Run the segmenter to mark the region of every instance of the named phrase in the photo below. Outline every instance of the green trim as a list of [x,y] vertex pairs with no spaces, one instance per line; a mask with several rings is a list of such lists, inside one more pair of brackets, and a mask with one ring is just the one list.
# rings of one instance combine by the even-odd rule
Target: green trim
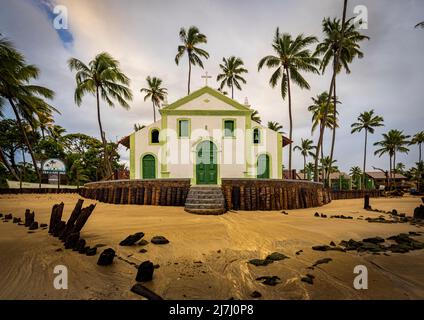
[[193,145],[193,147],[191,151],[194,153],[193,170],[193,175],[191,179],[191,184],[196,186],[197,182],[196,168],[197,160],[197,148],[199,144],[205,141],[210,141],[215,145],[217,152],[217,185],[221,185],[221,180],[220,169],[221,159],[222,153],[221,155],[221,150],[218,149],[218,145],[216,140],[212,137],[204,137],[206,138],[201,138],[196,141]]
[[[160,129],[157,127],[153,127],[149,129],[148,134],[148,144],[151,145],[159,145],[161,144],[160,137]],[[155,143],[152,142],[152,138],[151,133],[153,130],[158,130],[159,134],[159,142]]]
[[163,113],[161,112],[175,109],[182,105],[183,105],[197,98],[206,93],[230,105],[239,110],[246,110],[250,111],[249,107],[245,106],[234,100],[224,95],[218,91],[207,86],[206,86],[188,95],[161,109],[160,110],[161,115]]
[[135,133],[132,133],[130,136],[130,179],[135,179]]
[[166,115],[162,115],[161,120],[160,141],[162,147],[161,148],[161,157],[160,155],[161,161],[160,160],[161,168],[161,177],[165,177],[169,178],[170,176],[168,171],[167,158],[167,135],[168,137],[167,130],[167,117]]
[[158,161],[157,157],[154,153],[150,152],[145,152],[147,153],[143,153],[140,157],[140,175],[141,179],[144,179],[143,174],[143,157],[147,155],[151,155],[154,157],[155,163],[155,179],[157,179],[159,178]]
[[[191,137],[191,119],[189,118],[178,118],[176,119],[177,123],[177,138],[180,139],[190,139]],[[179,122],[183,120],[189,121],[188,122],[188,136],[185,136],[181,137],[180,134],[180,127]]]
[[258,161],[260,156],[263,155],[267,155],[269,160],[269,178],[267,179],[273,179],[272,168],[272,158],[270,153],[268,152],[262,152],[257,155],[255,163],[255,175],[256,179],[258,174],[257,172],[258,166]]
[[249,117],[252,112],[251,110],[162,110],[162,115],[186,116],[244,116],[248,115]]
[[250,114],[245,116],[245,162],[246,162],[244,174],[245,178],[253,178],[252,174],[253,172],[253,168],[251,158],[252,145],[253,147],[252,140],[252,122]]
[[[223,118],[222,121],[222,137],[225,138],[235,139],[236,138],[237,120],[236,118]],[[226,136],[225,133],[225,121],[233,121],[233,131],[231,136]]]
[[278,179],[282,179],[283,178],[282,169],[282,159],[283,157],[282,152],[283,154],[282,140],[283,138],[281,134],[278,134],[277,139],[277,177]]

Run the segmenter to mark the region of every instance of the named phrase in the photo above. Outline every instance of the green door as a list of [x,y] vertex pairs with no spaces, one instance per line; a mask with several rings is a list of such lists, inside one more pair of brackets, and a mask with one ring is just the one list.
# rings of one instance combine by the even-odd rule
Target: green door
[[155,159],[153,155],[145,155],[142,159],[142,178],[145,179],[155,179],[156,177]]
[[199,144],[196,151],[197,156],[196,163],[196,184],[217,184],[217,149],[214,143],[210,141],[204,141]]
[[257,163],[257,178],[264,179],[269,179],[270,177],[269,160],[269,156],[265,154],[260,154],[262,155],[259,155]]

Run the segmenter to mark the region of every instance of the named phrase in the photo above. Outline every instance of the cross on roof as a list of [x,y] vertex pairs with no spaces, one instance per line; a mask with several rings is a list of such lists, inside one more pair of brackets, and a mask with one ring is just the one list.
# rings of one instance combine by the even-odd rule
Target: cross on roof
[[212,76],[208,76],[208,72],[206,70],[205,75],[203,75],[200,77],[205,79],[205,86],[208,86],[208,79],[211,78],[212,78]]

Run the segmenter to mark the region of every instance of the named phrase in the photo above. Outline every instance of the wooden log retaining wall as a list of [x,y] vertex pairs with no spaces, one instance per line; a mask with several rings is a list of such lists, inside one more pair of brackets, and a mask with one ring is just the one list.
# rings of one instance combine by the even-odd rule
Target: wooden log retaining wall
[[0,188],[0,194],[19,194],[23,193],[24,194],[53,194],[74,193],[79,193],[79,190],[75,188],[59,188],[61,189],[53,188],[23,188],[22,190],[18,188]]
[[226,203],[227,210],[272,210],[295,209],[314,207],[320,206],[330,202],[331,198],[330,193],[325,189],[321,183],[292,180],[256,179],[222,179],[222,187]]
[[185,202],[190,186],[190,179],[147,179],[145,180],[119,180],[99,182],[88,183],[80,190],[80,195],[84,197],[108,203],[119,204],[159,205],[162,206],[184,206]]
[[345,191],[331,191],[331,199],[334,200],[347,199],[364,198],[365,195],[369,195],[371,197],[378,197],[382,196],[382,191],[378,190],[347,190]]

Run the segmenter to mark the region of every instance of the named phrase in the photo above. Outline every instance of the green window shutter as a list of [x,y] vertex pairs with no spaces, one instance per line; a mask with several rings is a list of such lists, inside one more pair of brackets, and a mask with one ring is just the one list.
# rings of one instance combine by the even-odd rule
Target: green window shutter
[[260,142],[260,132],[258,128],[255,128],[253,132],[253,143],[255,144],[259,144]]
[[234,121],[232,120],[225,120],[224,123],[224,136],[229,137],[230,137],[234,136]]
[[189,124],[188,120],[179,120],[178,126],[179,132],[179,137],[189,137]]

